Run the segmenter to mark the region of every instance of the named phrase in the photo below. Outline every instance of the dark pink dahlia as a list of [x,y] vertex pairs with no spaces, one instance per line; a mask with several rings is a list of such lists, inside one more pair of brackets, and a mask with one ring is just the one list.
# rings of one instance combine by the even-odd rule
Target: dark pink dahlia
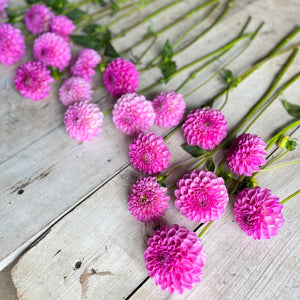
[[54,17],[53,17],[50,23],[50,31],[62,37],[68,42],[70,41],[69,35],[71,35],[76,28],[72,21],[65,16],[63,15],[59,15]]

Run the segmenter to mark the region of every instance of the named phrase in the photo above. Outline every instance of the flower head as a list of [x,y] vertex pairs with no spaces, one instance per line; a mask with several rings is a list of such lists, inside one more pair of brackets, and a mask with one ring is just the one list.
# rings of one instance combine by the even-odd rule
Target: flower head
[[70,38],[67,36],[71,35],[76,28],[72,21],[65,16],[63,15],[60,15],[53,17],[50,23],[50,31],[62,37],[68,42],[70,41]]
[[5,10],[8,6],[7,0],[0,0],[0,19],[3,18],[3,19],[7,17],[7,14]]
[[186,105],[184,99],[182,95],[173,91],[163,92],[156,96],[153,100],[153,108],[156,115],[155,122],[156,126],[160,126],[163,128],[175,126],[179,124],[183,117],[185,111]]
[[85,141],[89,141],[93,138],[97,137],[101,131],[101,126],[103,122],[103,114],[100,110],[97,105],[93,104],[88,101],[84,101],[80,102],[76,102],[72,105],[70,105],[65,113],[64,121],[66,128],[66,130],[69,134],[71,138],[75,138],[80,142]]
[[111,95],[115,97],[119,97],[127,93],[131,93],[135,92],[138,88],[139,84],[139,80],[138,78],[139,74],[135,67],[133,63],[120,57],[108,64],[104,72],[103,77],[103,82],[107,90]]
[[61,71],[68,66],[71,58],[71,53],[70,48],[67,42],[63,38],[59,36],[54,33],[45,33],[37,38],[34,43],[33,50],[34,58],[38,61],[42,62],[48,66],[53,66],[51,67],[57,68]]
[[183,178],[177,181],[177,189],[174,193],[176,198],[175,205],[180,211],[180,213],[192,221],[205,223],[206,222],[219,219],[220,215],[224,213],[228,200],[228,194],[223,178],[217,177],[214,173],[199,170],[195,170],[190,173],[183,176]]
[[30,98],[33,100],[38,100],[43,99],[48,96],[51,88],[49,84],[54,82],[54,80],[51,76],[51,72],[42,62],[27,62],[16,70],[16,74],[14,78],[15,88],[26,98]]
[[160,230],[154,232],[153,236],[148,241],[148,247],[144,254],[145,264],[149,275],[154,281],[154,283],[162,289],[170,293],[176,291],[181,294],[186,289],[191,289],[193,284],[200,281],[200,277],[203,273],[203,268],[207,258],[205,254],[203,245],[201,241],[196,235],[195,233],[182,226],[174,225],[170,227],[163,226]]
[[236,138],[228,150],[226,162],[230,169],[236,174],[241,175],[251,176],[253,172],[259,171],[259,166],[260,166],[266,163],[266,159],[264,157],[267,153],[265,149],[266,145],[257,135],[247,134],[245,133]]
[[133,93],[131,94],[126,94],[122,96],[118,100],[115,104],[112,112],[113,116],[113,121],[116,127],[124,133],[128,135],[136,135],[139,133],[148,131],[154,122],[155,116],[151,102],[146,100],[144,96]]
[[135,168],[143,173],[151,175],[161,172],[169,166],[169,161],[171,157],[171,154],[164,142],[162,137],[157,136],[152,132],[150,132],[146,135],[141,133],[138,137],[134,139],[133,143],[129,145],[129,150],[130,161]]
[[245,189],[237,195],[237,200],[234,204],[233,212],[235,216],[235,220],[243,231],[249,236],[251,236],[255,239],[268,239],[272,236],[275,236],[284,223],[284,219],[281,211],[283,207],[277,196],[272,195],[270,190],[265,188],[261,188],[258,186],[252,189]]
[[66,106],[68,106],[76,102],[85,101],[83,100],[91,101],[92,99],[91,95],[93,92],[89,83],[82,78],[80,77],[72,77],[68,79],[67,79],[62,85],[59,90],[59,96],[62,103]]
[[100,63],[101,59],[100,55],[94,50],[92,49],[83,49],[71,60],[70,71],[73,76],[78,76],[84,78],[87,82],[92,82],[92,78],[95,74],[96,73],[94,69],[96,65]]
[[21,33],[21,31],[10,24],[2,23],[0,23],[0,63],[2,63],[6,65],[10,65],[20,60],[21,60],[25,53],[25,49],[26,49],[24,37]]
[[227,126],[227,122],[223,114],[217,109],[212,109],[208,107],[203,108],[195,110],[190,112],[185,121],[182,127],[183,133],[186,139],[188,144],[192,146],[197,145],[207,150],[212,150],[216,146],[220,144],[222,140],[226,137]]
[[31,8],[26,13],[24,18],[26,27],[27,27],[28,31],[36,35],[37,34],[48,32],[50,28],[49,29],[50,22],[51,20],[54,16],[50,9],[43,4],[38,4],[31,6]]
[[156,177],[148,177],[138,180],[131,188],[131,193],[128,198],[128,204],[129,210],[133,216],[135,216],[137,220],[144,222],[149,222],[154,220],[158,220],[158,219],[165,214],[165,210],[169,208],[168,202],[170,198],[167,194],[167,188],[161,187],[158,185]]

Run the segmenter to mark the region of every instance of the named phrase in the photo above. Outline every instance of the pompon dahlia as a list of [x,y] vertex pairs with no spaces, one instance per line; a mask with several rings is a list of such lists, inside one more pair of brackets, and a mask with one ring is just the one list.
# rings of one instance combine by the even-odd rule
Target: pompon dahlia
[[71,74],[74,76],[78,76],[84,78],[87,82],[92,82],[92,78],[95,74],[96,73],[94,69],[96,65],[100,63],[101,59],[101,57],[95,50],[91,49],[83,49],[71,60],[70,69]]
[[186,105],[184,101],[184,97],[180,94],[173,91],[163,92],[156,96],[153,100],[153,108],[156,115],[155,124],[163,128],[175,126],[179,124],[183,117],[185,111]]
[[127,93],[131,93],[135,92],[138,88],[139,84],[139,80],[138,78],[139,74],[135,67],[133,63],[120,57],[108,64],[103,74],[103,82],[107,90],[111,95],[115,97],[119,97]]
[[187,289],[191,289],[194,283],[200,282],[200,277],[203,273],[203,268],[207,258],[205,254],[204,248],[201,240],[197,237],[195,233],[182,226],[173,225],[169,227],[164,226],[159,230],[155,231],[153,235],[148,241],[148,246],[144,254],[145,264],[149,275],[154,281],[154,283],[162,289],[170,293],[174,293],[175,291],[181,294]]
[[147,135],[140,133],[138,137],[134,139],[133,143],[129,147],[129,153],[130,161],[135,168],[143,173],[150,175],[158,173],[166,169],[169,165],[169,161],[171,157],[171,154],[164,142],[162,137],[156,136],[153,132],[149,132]]
[[71,58],[71,53],[70,48],[68,44],[62,37],[57,35],[54,33],[45,33],[37,38],[34,43],[33,50],[34,58],[38,61],[42,62],[48,66],[53,66],[51,67],[57,68],[61,71],[68,66]]
[[128,135],[136,135],[140,133],[148,131],[154,122],[155,116],[151,102],[146,100],[144,96],[133,93],[131,94],[125,94],[118,99],[114,106],[112,113],[113,117],[113,121],[117,129]]
[[14,78],[15,88],[26,98],[30,98],[35,101],[35,100],[39,100],[43,99],[48,96],[51,88],[49,84],[54,82],[55,80],[52,78],[50,70],[42,63],[33,61],[34,62],[27,62],[23,65],[22,65],[16,70],[16,74]]
[[87,81],[80,77],[72,77],[68,79],[62,84],[62,85],[59,90],[59,94],[60,100],[65,106],[68,106],[76,102],[85,101],[85,100],[90,101],[92,100],[91,94],[93,93],[91,86]]
[[60,15],[53,17],[50,23],[50,31],[62,37],[68,42],[70,41],[70,38],[67,36],[71,35],[76,28],[72,21],[65,16],[63,15]]
[[128,198],[128,206],[129,210],[133,216],[135,216],[138,221],[146,222],[150,222],[158,219],[165,214],[165,210],[169,208],[168,202],[170,198],[167,194],[167,188],[161,187],[158,185],[156,177],[148,177],[138,180],[131,188],[131,193]]
[[2,63],[6,65],[10,65],[20,60],[21,60],[25,53],[25,49],[26,49],[24,37],[19,29],[16,28],[10,24],[2,23],[0,23],[0,63]]
[[281,211],[283,207],[277,196],[272,195],[270,190],[265,188],[261,188],[258,186],[252,189],[246,188],[237,195],[237,199],[234,205],[233,213],[234,213],[236,221],[242,230],[249,236],[251,236],[255,239],[270,239],[271,236],[275,236],[284,223],[284,219]]
[[24,20],[25,20],[25,24],[28,30],[29,31],[34,34],[39,34],[44,33],[49,31],[50,27],[49,28],[50,22],[51,20],[54,16],[50,9],[43,4],[38,4],[31,6],[31,7],[27,12],[25,15]]
[[190,173],[183,176],[183,178],[177,181],[177,189],[174,193],[176,198],[175,205],[180,211],[180,213],[192,221],[204,223],[213,220],[217,220],[224,213],[228,200],[228,195],[226,187],[224,184],[223,178],[217,177],[214,173],[199,170],[195,170]]
[[260,166],[266,163],[266,159],[263,157],[267,154],[266,149],[265,151],[266,146],[265,142],[261,140],[261,138],[256,135],[249,134],[245,133],[236,138],[228,150],[226,162],[230,169],[236,174],[241,175],[251,176],[253,172],[259,171],[259,166]]
[[223,114],[217,109],[212,109],[208,107],[203,108],[195,110],[190,112],[185,121],[182,127],[183,133],[186,139],[188,144],[192,146],[197,145],[207,150],[211,150],[215,148],[215,146],[219,145],[226,136],[227,126],[227,122]]
[[72,105],[70,105],[65,113],[64,119],[65,127],[66,125],[66,130],[69,134],[71,138],[75,138],[80,142],[85,141],[89,141],[93,138],[97,137],[101,131],[101,126],[103,122],[103,114],[100,110],[97,105],[93,104],[88,101],[83,101],[81,102],[76,102]]

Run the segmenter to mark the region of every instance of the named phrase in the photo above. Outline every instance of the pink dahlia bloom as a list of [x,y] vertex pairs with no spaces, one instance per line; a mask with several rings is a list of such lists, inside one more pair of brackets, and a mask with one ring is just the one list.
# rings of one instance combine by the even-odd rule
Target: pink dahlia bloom
[[204,223],[213,220],[218,220],[220,216],[224,213],[228,200],[228,195],[226,187],[224,184],[223,178],[217,177],[214,173],[199,170],[195,170],[190,173],[183,176],[183,178],[177,181],[177,189],[174,193],[176,198],[175,205],[180,211],[180,213],[192,221]]
[[147,135],[140,133],[138,137],[134,139],[133,143],[129,145],[129,150],[130,161],[135,168],[143,173],[150,175],[158,173],[166,169],[169,165],[169,161],[171,157],[171,154],[164,142],[162,137],[156,136],[153,132],[149,132]]
[[38,61],[42,62],[48,66],[53,66],[51,67],[57,68],[61,71],[68,66],[71,58],[71,53],[70,48],[67,42],[63,38],[59,36],[54,33],[45,33],[37,38],[34,43],[33,50],[34,58]]
[[3,18],[3,19],[7,18],[7,14],[5,10],[8,6],[7,0],[0,0],[0,19]]
[[242,175],[251,176],[253,172],[259,171],[259,166],[260,166],[266,163],[266,159],[264,157],[267,153],[265,149],[267,145],[257,135],[247,134],[242,134],[234,140],[230,147],[228,151],[226,160],[227,164],[232,171],[238,175]]
[[74,76],[78,76],[84,78],[87,82],[92,82],[92,78],[95,74],[96,73],[94,69],[96,65],[100,63],[101,59],[101,57],[95,50],[91,49],[83,49],[71,60],[70,69],[71,74]]
[[180,94],[173,91],[163,92],[156,96],[153,100],[153,108],[156,115],[155,124],[163,128],[175,126],[179,124],[183,117],[185,111],[186,105],[184,101],[184,97]]
[[71,138],[75,138],[80,142],[89,141],[93,138],[97,138],[101,130],[101,126],[103,122],[103,114],[100,110],[97,105],[93,104],[88,101],[84,101],[80,102],[76,102],[72,105],[70,105],[65,113],[64,119],[65,127],[66,125],[66,130],[69,134]]
[[16,70],[16,74],[14,78],[15,88],[26,98],[30,98],[35,101],[35,100],[39,100],[43,99],[49,95],[50,88],[50,83],[54,83],[54,79],[51,76],[51,72],[43,63],[39,62],[27,62]]
[[113,117],[113,121],[116,127],[124,133],[128,135],[136,135],[140,133],[148,131],[154,122],[155,116],[151,102],[146,100],[144,96],[133,93],[131,94],[125,94],[118,99],[114,106],[112,113]]
[[21,60],[25,53],[26,46],[25,45],[24,37],[19,29],[16,28],[10,24],[2,23],[0,23],[0,63],[2,63],[6,65],[10,65],[20,60]]
[[67,36],[71,35],[76,28],[72,21],[65,16],[63,15],[60,15],[53,17],[50,23],[50,31],[62,37],[68,42],[70,41],[70,38]]
[[138,221],[146,222],[150,222],[158,219],[165,214],[165,210],[169,208],[168,202],[170,198],[167,194],[167,188],[161,187],[158,185],[156,177],[148,177],[138,180],[131,188],[131,193],[128,198],[128,204],[129,210],[133,216],[135,216]]
[[205,254],[204,248],[201,240],[197,237],[195,233],[182,226],[174,225],[170,227],[163,226],[160,230],[154,232],[153,236],[148,241],[148,247],[144,254],[145,264],[149,275],[154,281],[154,283],[162,289],[170,293],[174,293],[175,291],[181,294],[187,289],[191,289],[194,283],[200,282],[200,277],[203,273],[203,268],[207,258]]
[[36,4],[31,7],[27,12],[24,19],[25,20],[25,24],[28,30],[29,31],[35,35],[43,33],[48,32],[50,28],[49,26],[51,20],[54,16],[51,11],[46,5],[42,4]]
[[120,57],[108,64],[104,72],[103,77],[103,82],[107,90],[111,95],[115,97],[119,97],[127,93],[131,93],[135,92],[138,88],[139,84],[139,80],[138,78],[139,74],[135,67],[133,63]]
[[249,236],[251,236],[255,239],[270,239],[271,236],[275,236],[284,223],[284,219],[281,211],[283,207],[277,196],[272,195],[270,190],[265,188],[261,188],[258,186],[252,189],[247,188],[238,194],[237,200],[234,204],[233,212],[235,216],[235,220],[243,231]]
[[68,106],[75,103],[75,102],[86,101],[84,100],[91,101],[92,99],[91,95],[93,92],[91,86],[87,81],[80,77],[72,77],[68,79],[67,79],[62,85],[59,90],[59,94],[60,100],[65,106]]
[[215,148],[215,146],[219,145],[226,136],[227,126],[227,122],[223,114],[217,109],[212,109],[208,107],[203,108],[195,110],[190,112],[185,121],[182,127],[183,133],[186,139],[188,144],[192,146],[197,145],[202,148],[207,150],[211,150]]

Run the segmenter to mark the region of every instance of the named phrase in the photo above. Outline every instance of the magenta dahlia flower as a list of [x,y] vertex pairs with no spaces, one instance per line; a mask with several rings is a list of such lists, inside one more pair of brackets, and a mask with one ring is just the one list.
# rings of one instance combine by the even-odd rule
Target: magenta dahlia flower
[[264,157],[267,153],[265,149],[266,145],[264,141],[260,140],[262,139],[256,135],[248,134],[245,133],[236,138],[228,150],[226,162],[230,169],[236,174],[241,175],[251,176],[253,172],[259,171],[259,166],[260,166],[266,163],[266,159]]
[[111,95],[115,97],[119,97],[127,93],[131,93],[135,92],[138,88],[139,84],[139,80],[138,78],[139,74],[135,67],[133,63],[120,57],[108,64],[104,72],[103,77],[103,82],[107,90]]
[[96,73],[94,69],[96,65],[100,63],[101,59],[101,57],[95,50],[91,49],[83,49],[71,60],[70,69],[71,74],[74,76],[78,76],[84,78],[87,82],[92,82],[92,78]]
[[103,122],[103,114],[100,110],[96,104],[89,103],[89,101],[84,101],[80,102],[76,102],[72,105],[70,105],[65,113],[64,119],[65,127],[66,125],[66,130],[69,134],[71,138],[75,138],[80,142],[89,141],[93,138],[97,138],[101,130],[101,126]]
[[113,117],[113,121],[117,129],[128,135],[136,135],[140,133],[148,131],[154,122],[155,116],[151,102],[146,100],[144,96],[133,93],[131,94],[125,94],[118,99],[114,106],[112,113]]
[[30,98],[35,101],[35,100],[39,100],[43,99],[49,95],[50,88],[50,83],[53,83],[55,80],[52,78],[50,70],[42,63],[33,61],[35,62],[27,62],[16,70],[16,74],[14,78],[15,88],[26,98]]
[[29,31],[35,35],[43,33],[48,32],[50,28],[49,26],[51,20],[54,16],[50,9],[43,4],[38,4],[34,5],[29,9],[25,15],[24,20],[25,20],[25,24],[28,30]]
[[171,154],[164,142],[162,137],[156,136],[153,132],[149,132],[147,135],[140,133],[138,137],[134,139],[133,143],[129,147],[129,153],[130,161],[135,169],[139,170],[143,173],[150,175],[158,173],[166,169],[169,165]]
[[0,23],[0,63],[2,63],[6,65],[10,65],[20,60],[21,60],[25,53],[25,49],[26,49],[24,37],[19,29],[16,28],[10,24],[2,23]]
[[186,105],[184,101],[184,97],[180,94],[173,91],[163,92],[156,96],[153,100],[153,108],[156,115],[155,124],[163,128],[175,126],[179,124],[183,117],[185,111]]
[[227,122],[223,114],[217,109],[212,109],[208,107],[203,108],[195,110],[190,112],[185,121],[182,127],[183,133],[186,139],[188,144],[192,146],[197,145],[202,148],[207,150],[211,150],[221,143],[221,142],[226,136],[227,126]]
[[177,189],[174,193],[176,198],[175,205],[180,211],[180,213],[192,221],[204,223],[213,220],[218,220],[220,216],[224,213],[228,200],[228,193],[222,177],[217,177],[214,173],[199,170],[195,170],[190,173],[183,176],[183,178],[177,181]]
[[70,38],[67,36],[71,35],[76,28],[72,21],[65,16],[63,15],[60,15],[53,17],[50,23],[50,31],[62,37],[68,42],[70,41]]
[[8,6],[7,0],[0,0],[0,19],[3,18],[3,19],[7,18],[7,14],[5,10]]
[[283,207],[277,196],[272,195],[270,190],[265,188],[261,188],[258,186],[252,189],[245,189],[237,195],[237,200],[234,204],[233,212],[235,216],[235,220],[243,231],[249,236],[251,236],[255,239],[270,239],[271,236],[275,236],[284,223],[284,219],[281,211]]
[[34,58],[38,61],[42,62],[48,66],[53,66],[51,67],[57,68],[61,71],[68,66],[71,58],[71,53],[70,48],[68,44],[62,37],[57,35],[54,33],[45,33],[37,38],[34,43],[33,50]]
[[131,188],[131,193],[128,198],[128,206],[129,210],[133,216],[135,216],[138,221],[146,222],[150,222],[158,219],[165,214],[165,210],[169,208],[168,202],[170,198],[167,194],[167,188],[161,187],[158,185],[156,177],[148,177],[138,180]]
[[72,77],[68,79],[62,84],[62,85],[59,90],[59,94],[60,100],[65,106],[68,106],[75,103],[75,102],[86,101],[84,100],[91,101],[92,99],[91,95],[93,92],[90,83],[80,77]]
[[201,240],[197,237],[195,233],[182,226],[173,225],[169,227],[164,226],[159,230],[155,231],[152,237],[148,241],[148,246],[144,254],[145,264],[149,275],[154,281],[154,283],[162,289],[170,293],[174,293],[175,291],[181,294],[187,289],[191,289],[194,283],[200,282],[200,277],[203,273],[203,268],[207,258],[205,254],[204,248]]

